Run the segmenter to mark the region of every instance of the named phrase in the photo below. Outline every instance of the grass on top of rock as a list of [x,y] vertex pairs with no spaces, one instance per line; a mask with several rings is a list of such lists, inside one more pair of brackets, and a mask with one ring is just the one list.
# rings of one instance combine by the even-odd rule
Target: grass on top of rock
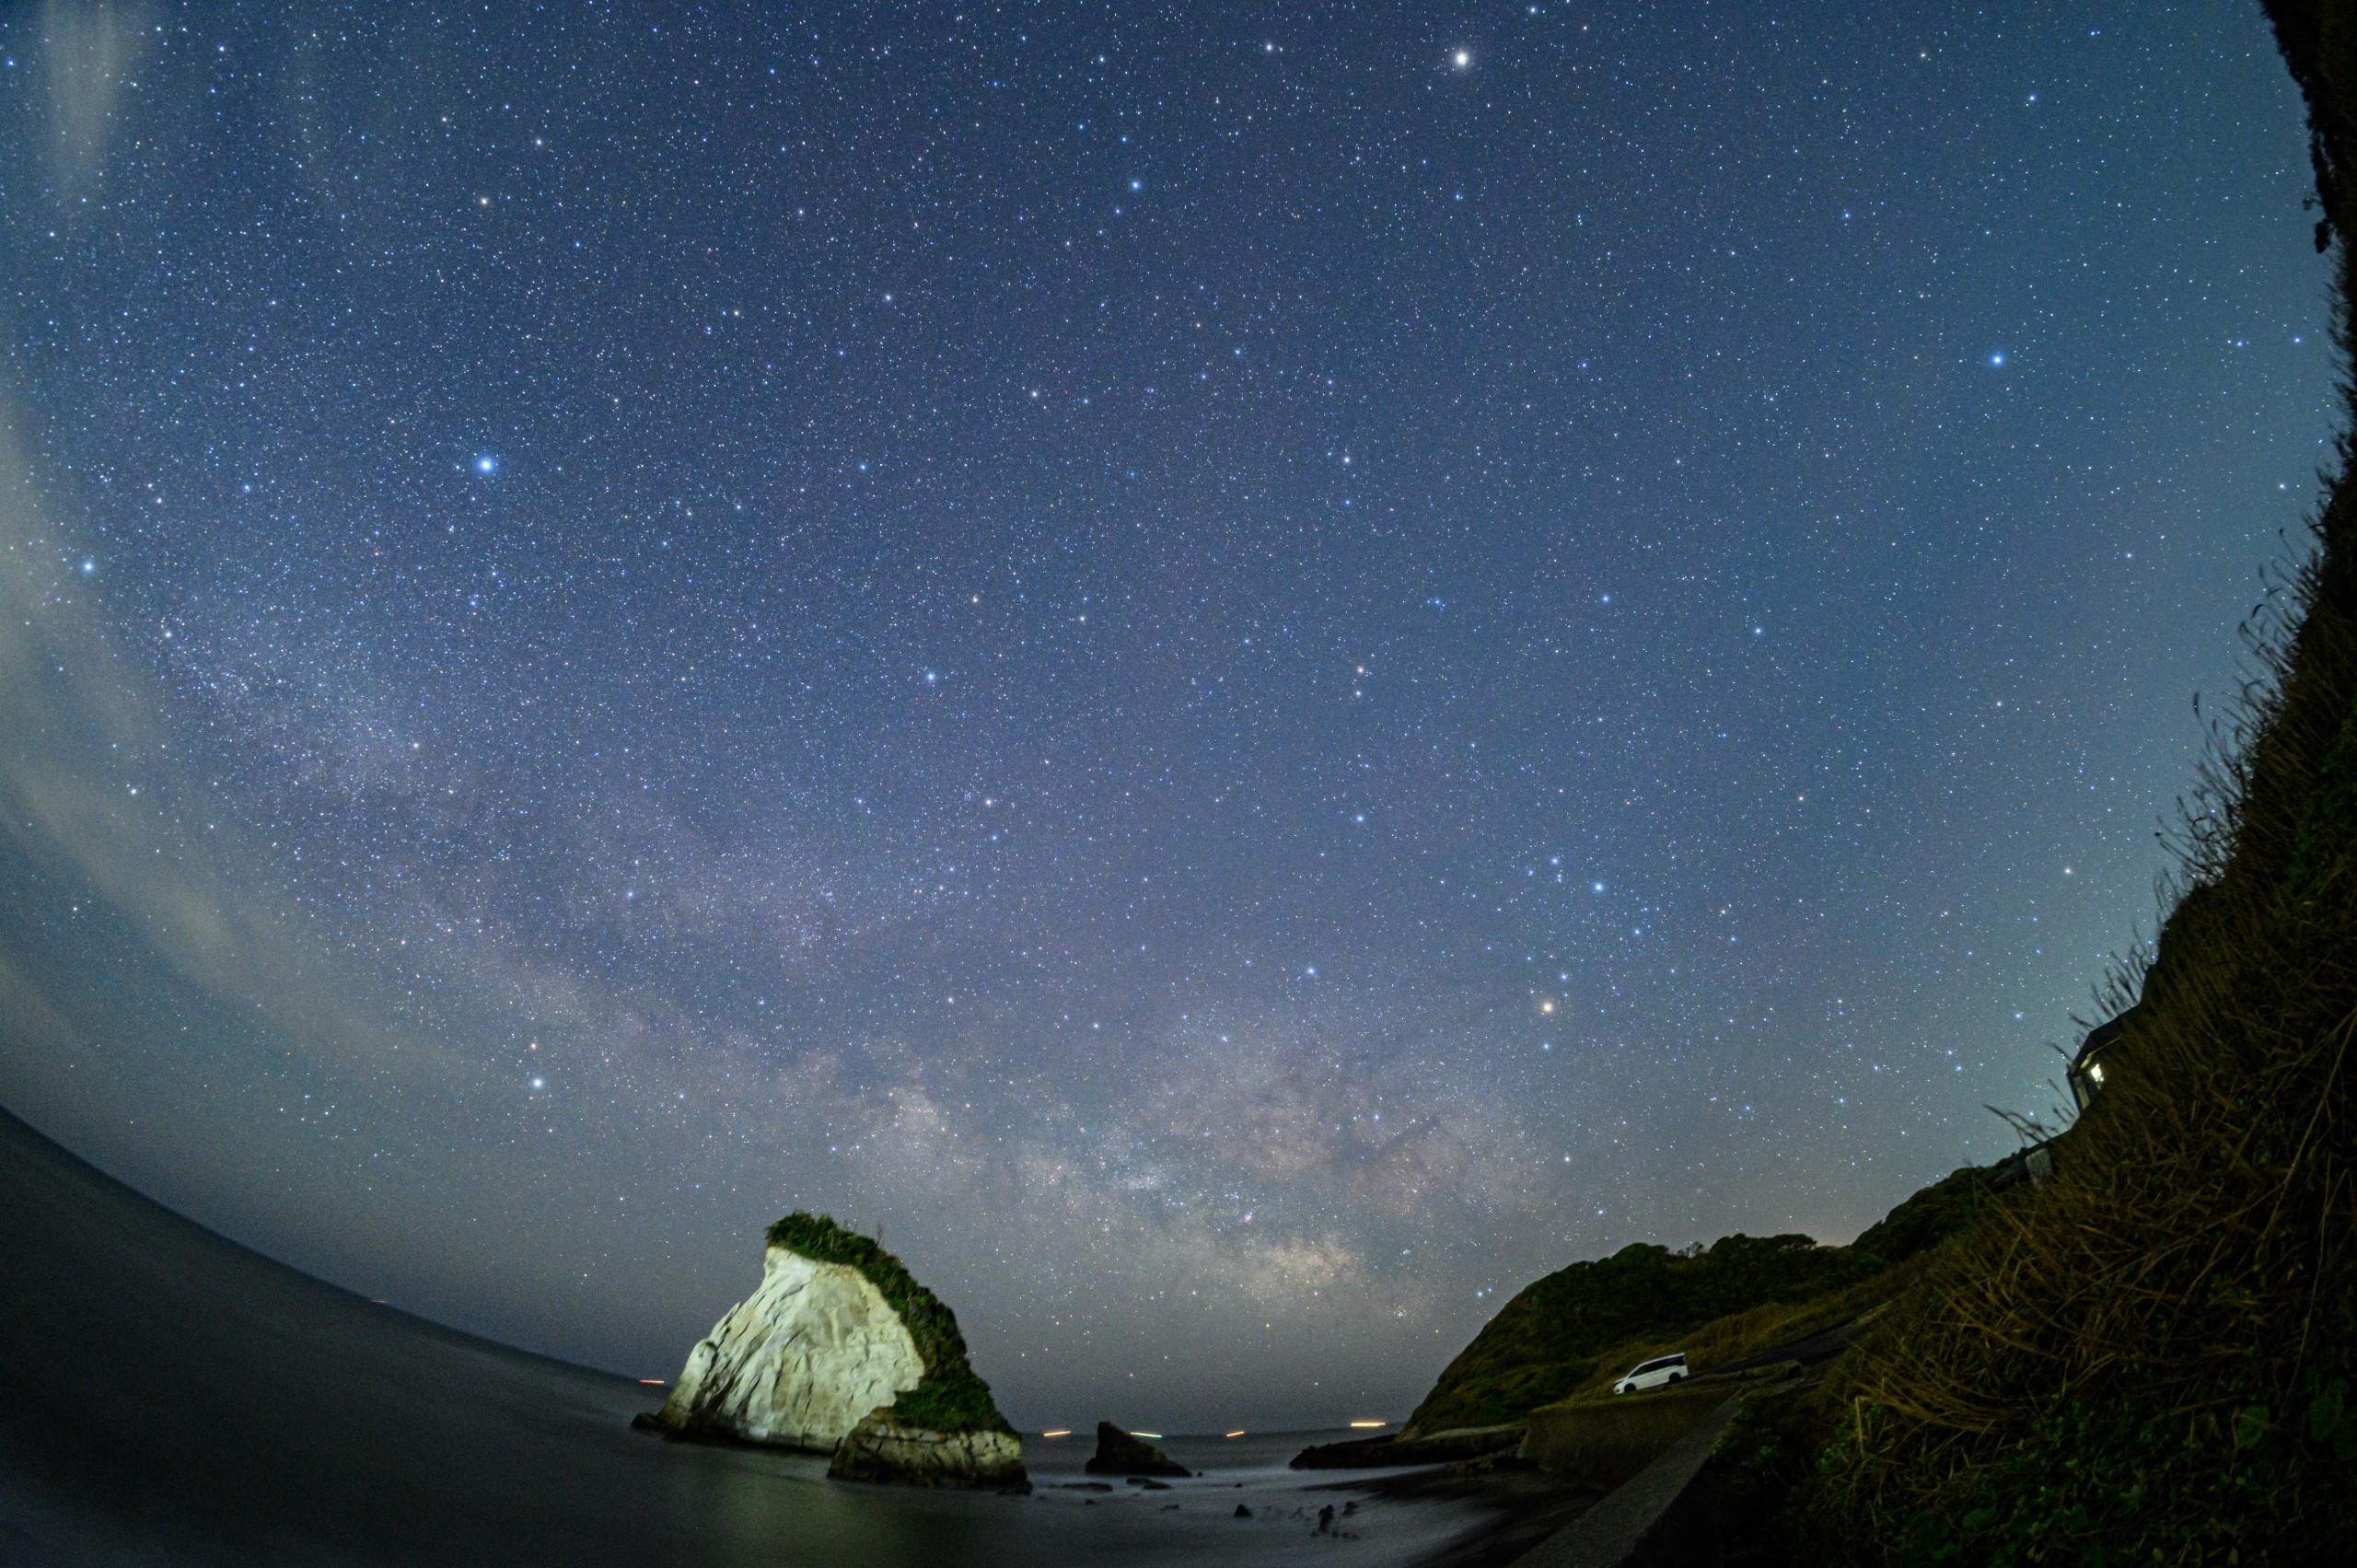
[[1989,1172],[1968,1167],[1912,1195],[1851,1246],[1821,1246],[1806,1236],[1725,1237],[1707,1249],[1675,1252],[1656,1245],[1635,1243],[1607,1258],[1572,1264],[1538,1281],[1511,1299],[1446,1370],[1403,1429],[1402,1436],[1515,1422],[1539,1406],[1604,1388],[1639,1359],[1683,1349],[1701,1371],[1854,1318],[1902,1289],[1916,1271],[1900,1267],[1967,1226],[1989,1202]]
[[908,1329],[925,1370],[917,1387],[897,1397],[891,1407],[894,1419],[902,1424],[950,1434],[983,1431],[1015,1434],[996,1406],[986,1382],[971,1369],[967,1347],[953,1311],[914,1278],[902,1261],[874,1239],[841,1226],[830,1216],[796,1211],[768,1227],[768,1242],[816,1261],[851,1266],[875,1285]]

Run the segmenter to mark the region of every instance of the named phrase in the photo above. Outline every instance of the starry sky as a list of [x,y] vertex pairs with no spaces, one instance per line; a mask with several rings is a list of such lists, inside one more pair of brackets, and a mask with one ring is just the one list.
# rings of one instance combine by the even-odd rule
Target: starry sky
[[0,1102],[161,1201],[280,1258],[450,1323],[638,1376],[662,1376],[759,1272],[761,1225],[796,1206],[878,1231],[949,1302],[1016,1423],[1203,1430],[1403,1417],[1449,1356],[1527,1280],[1623,1245],[1796,1230],[1843,1240],[1924,1180],[2014,1146],[1990,1106],[2044,1112],[2107,962],[2154,928],[2164,827],[2244,666],[2236,633],[2314,504],[2333,377],[2299,105],[2254,5],[947,6],[122,4],[0,12]]

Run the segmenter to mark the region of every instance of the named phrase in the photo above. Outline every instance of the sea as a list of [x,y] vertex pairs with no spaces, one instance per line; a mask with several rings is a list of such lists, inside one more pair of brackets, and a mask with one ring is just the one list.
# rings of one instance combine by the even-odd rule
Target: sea
[[932,1491],[830,1481],[823,1457],[667,1442],[630,1429],[660,1390],[459,1332],[324,1283],[209,1232],[123,1186],[0,1111],[0,1564],[446,1564],[982,1565],[1414,1563],[1456,1560],[1500,1521],[1501,1509],[1477,1497],[1387,1495],[1357,1472],[1289,1470],[1295,1452],[1350,1434],[1320,1431],[1167,1436],[1158,1446],[1197,1474],[1151,1488],[1084,1473],[1094,1437],[1025,1438],[1029,1495]]

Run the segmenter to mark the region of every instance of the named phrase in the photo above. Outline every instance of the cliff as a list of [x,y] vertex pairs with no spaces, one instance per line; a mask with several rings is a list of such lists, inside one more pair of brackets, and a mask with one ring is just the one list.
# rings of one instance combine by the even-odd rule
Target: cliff
[[2357,1127],[2349,1048],[2357,1032],[2357,12],[2342,0],[2265,0],[2287,64],[2309,110],[2317,247],[2329,251],[2344,409],[2321,507],[2248,631],[2256,677],[2215,732],[2217,745],[2176,834],[2181,896],[2163,924],[2151,967],[2115,975],[2108,1000],[2120,1013],[2101,1046],[2104,1072],[2039,1187],[2014,1191],[1836,1371],[1817,1411],[1818,1451],[1799,1468],[1800,1515],[1815,1526],[1794,1556],[1816,1562],[2303,1562],[2340,1561],[2357,1534]]
[[640,1420],[644,1425],[677,1437],[774,1446],[832,1454],[830,1474],[847,1479],[932,1485],[1016,1485],[1026,1481],[1018,1440],[972,1369],[954,1314],[876,1241],[842,1228],[827,1216],[795,1213],[771,1226],[761,1283],[692,1349],[676,1388],[661,1411]]

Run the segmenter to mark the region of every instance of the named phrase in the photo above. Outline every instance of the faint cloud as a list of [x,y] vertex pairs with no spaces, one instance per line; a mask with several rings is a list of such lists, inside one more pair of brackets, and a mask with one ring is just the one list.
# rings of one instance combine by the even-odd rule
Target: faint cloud
[[[436,1050],[385,1022],[361,973],[308,939],[282,897],[242,885],[235,871],[253,857],[230,831],[208,831],[215,790],[188,772],[165,739],[160,693],[114,650],[82,573],[71,531],[40,507],[11,405],[0,391],[0,552],[11,564],[0,576],[0,823],[36,865],[59,867],[94,889],[153,952],[203,990],[267,1020],[323,1062],[366,1063],[374,1074],[406,1076],[431,1071],[440,1061]],[[0,1012],[0,1028],[23,1021],[12,1009]],[[406,1053],[387,1050],[397,1038],[412,1046]]]
[[46,139],[54,178],[63,196],[79,190],[102,173],[108,146],[125,112],[123,97],[133,87],[155,25],[145,6],[73,3],[67,0],[52,0],[41,8],[39,29],[46,67],[50,124]]

